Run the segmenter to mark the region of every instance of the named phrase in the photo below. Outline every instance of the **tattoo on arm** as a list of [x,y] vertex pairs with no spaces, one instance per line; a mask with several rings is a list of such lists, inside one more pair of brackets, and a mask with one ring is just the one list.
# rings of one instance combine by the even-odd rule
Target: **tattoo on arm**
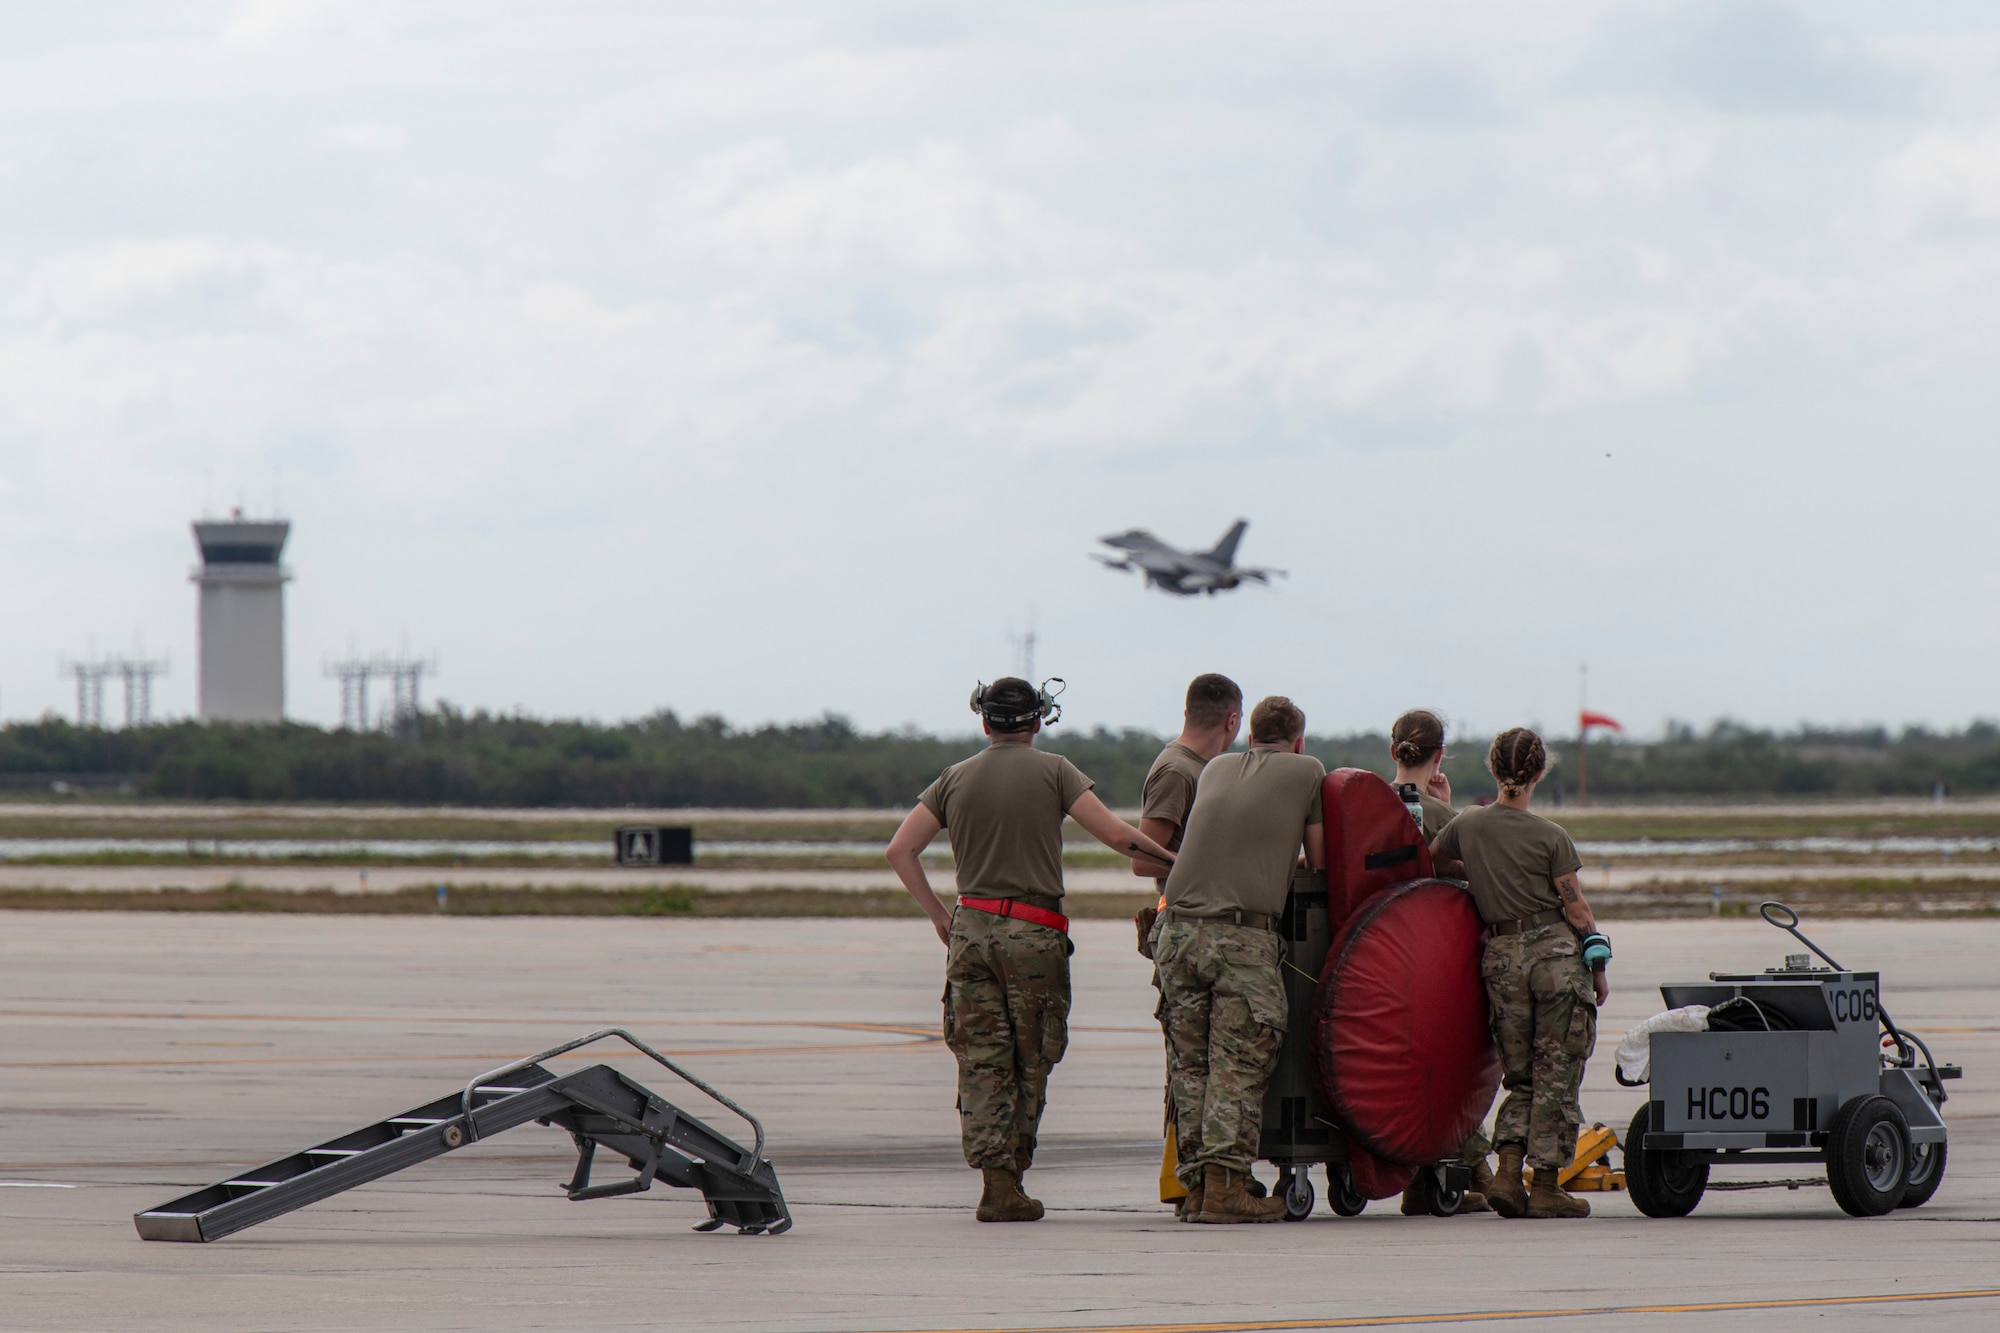
[[1565,876],[1558,880],[1556,885],[1562,902],[1566,905],[1574,904],[1580,900],[1580,892],[1577,877],[1573,874]]

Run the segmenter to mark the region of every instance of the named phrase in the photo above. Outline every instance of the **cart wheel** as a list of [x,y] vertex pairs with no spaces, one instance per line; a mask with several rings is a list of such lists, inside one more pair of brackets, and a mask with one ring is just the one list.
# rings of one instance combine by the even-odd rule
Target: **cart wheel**
[[1933,1144],[1911,1145],[1910,1165],[1905,1192],[1898,1206],[1902,1208],[1915,1208],[1929,1201],[1937,1190],[1945,1174],[1947,1145],[1943,1142]]
[[1443,1170],[1437,1167],[1427,1166],[1418,1168],[1424,1181],[1423,1197],[1427,1212],[1434,1217],[1446,1217],[1454,1215],[1464,1198],[1464,1190],[1448,1190],[1443,1183]]
[[1878,1094],[1866,1094],[1849,1100],[1837,1110],[1829,1129],[1826,1148],[1828,1181],[1837,1204],[1848,1214],[1859,1217],[1879,1216],[1895,1210],[1907,1190],[1911,1157],[1906,1118],[1893,1101]]
[[1351,1217],[1361,1215],[1369,1201],[1353,1186],[1351,1177],[1345,1168],[1330,1162],[1326,1166],[1329,1188],[1328,1206],[1339,1216]]
[[1306,1169],[1281,1173],[1277,1188],[1286,1206],[1285,1221],[1302,1221],[1310,1216],[1314,1206],[1316,1194]]
[[1624,1141],[1625,1186],[1634,1205],[1645,1215],[1656,1218],[1685,1217],[1699,1204],[1709,1180],[1709,1164],[1704,1161],[1689,1161],[1685,1153],[1668,1150],[1647,1150],[1641,1146],[1650,1127],[1650,1106],[1642,1105],[1634,1116]]

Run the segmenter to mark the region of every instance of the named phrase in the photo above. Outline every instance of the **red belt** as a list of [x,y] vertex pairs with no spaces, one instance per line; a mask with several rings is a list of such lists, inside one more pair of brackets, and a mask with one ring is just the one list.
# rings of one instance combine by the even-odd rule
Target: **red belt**
[[1067,935],[1069,919],[1060,913],[1043,909],[1011,899],[961,897],[956,900],[958,906],[999,916],[1018,918]]

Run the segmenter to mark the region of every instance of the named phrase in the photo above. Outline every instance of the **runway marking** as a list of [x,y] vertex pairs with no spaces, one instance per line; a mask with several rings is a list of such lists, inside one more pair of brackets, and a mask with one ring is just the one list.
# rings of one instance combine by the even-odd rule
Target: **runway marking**
[[[414,1015],[407,1013],[372,1016],[181,1012],[177,1011],[144,1012],[0,1009],[0,1018],[69,1018],[95,1020],[336,1023],[374,1023],[405,1024],[415,1021],[444,1024],[587,1026],[600,1020],[592,1018],[563,1019],[534,1016],[515,1017]],[[629,1026],[799,1028],[885,1032],[942,1039],[941,1029],[921,1024],[876,1023],[823,1020],[734,1020],[719,1019],[645,1019],[633,1021]],[[1083,1030],[1125,1030],[1129,1029],[1078,1029]]]
[[1818,1308],[2000,1298],[2000,1288],[1956,1291],[1909,1293],[1884,1293],[1842,1297],[1800,1298],[1690,1304],[1558,1308],[1522,1310],[1495,1310],[1325,1319],[1158,1324],[1080,1325],[975,1329],[925,1330],[920,1333],[1275,1333],[1279,1331],[1385,1327],[1558,1318],[1614,1317],[1648,1314],[1683,1314]]
[[[525,1053],[517,1051],[502,1053],[475,1053],[325,1056],[214,1057],[206,1058],[0,1062],[0,1069],[54,1069],[336,1064],[341,1065],[408,1062],[431,1063],[454,1061],[507,1061],[522,1058]],[[915,1041],[876,1043],[832,1043],[739,1047],[701,1047],[661,1051],[667,1056],[704,1057],[837,1052],[863,1052],[917,1050],[941,1045],[941,1036],[929,1036]],[[592,1052],[570,1052],[554,1058],[572,1060],[645,1059],[643,1052],[608,1050]]]
[[70,1189],[79,1188],[74,1184],[64,1183],[29,1181],[0,1181],[0,1187],[11,1188],[31,1188]]

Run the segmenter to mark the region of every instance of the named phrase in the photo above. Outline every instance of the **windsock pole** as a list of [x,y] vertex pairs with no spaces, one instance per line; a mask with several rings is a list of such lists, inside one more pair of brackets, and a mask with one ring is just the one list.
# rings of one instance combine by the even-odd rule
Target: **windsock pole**
[[1584,720],[1587,714],[1587,663],[1579,665],[1579,727],[1577,744],[1578,782],[1577,802],[1580,806],[1587,805],[1587,724]]

